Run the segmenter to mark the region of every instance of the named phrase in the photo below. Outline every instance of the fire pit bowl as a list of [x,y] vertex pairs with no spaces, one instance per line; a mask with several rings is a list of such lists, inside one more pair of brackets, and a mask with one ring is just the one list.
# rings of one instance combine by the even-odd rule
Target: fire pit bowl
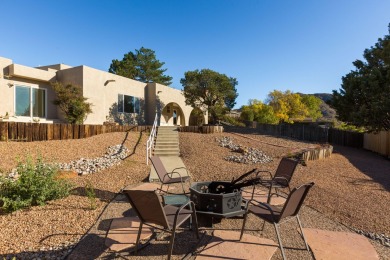
[[[242,199],[241,189],[239,189],[229,193],[218,193],[218,188],[212,187],[215,186],[215,182],[195,182],[190,188],[190,198],[194,203],[198,211],[210,212],[221,214],[225,214],[242,210],[241,209]],[[229,184],[229,182],[217,182],[222,187]]]

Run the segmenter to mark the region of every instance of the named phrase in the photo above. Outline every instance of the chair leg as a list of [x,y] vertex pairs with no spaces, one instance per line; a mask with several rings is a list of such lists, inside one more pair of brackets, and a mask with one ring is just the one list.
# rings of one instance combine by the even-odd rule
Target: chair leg
[[306,246],[306,248],[310,253],[310,250],[305,237],[304,234],[300,220],[298,215],[296,215],[297,221],[299,225],[302,235],[304,241]]
[[[161,190],[165,191],[163,189],[164,183],[161,183],[160,190]],[[170,190],[169,189],[169,185],[167,183],[166,187],[167,185],[167,190],[166,191]]]
[[194,224],[193,222],[193,226],[195,226],[195,230],[197,238],[198,239],[200,239],[198,225],[197,217],[195,212],[192,213],[192,217]]
[[267,200],[267,204],[270,204],[271,199],[272,185],[271,185],[269,189],[268,197]]
[[265,220],[263,220],[263,222],[261,230],[262,232],[264,230],[265,222]]
[[181,183],[182,189],[183,191],[183,195],[185,192],[184,183],[182,182]]
[[247,212],[245,215],[244,213],[243,223],[240,236],[239,240],[241,241],[241,240],[243,236],[245,226],[247,218],[247,214],[248,216]]
[[139,229],[138,231],[136,243],[135,248],[135,254],[137,254],[139,243],[142,230],[143,223],[141,221],[140,224]]
[[174,243],[175,235],[176,231],[176,227],[174,227],[172,231],[171,236],[170,243],[168,251],[168,258],[166,259],[170,260],[172,255]]
[[283,259],[286,260],[286,258],[283,247],[281,239],[279,232],[279,229],[277,224],[275,222],[274,225],[277,236],[278,240],[280,249],[282,254]]

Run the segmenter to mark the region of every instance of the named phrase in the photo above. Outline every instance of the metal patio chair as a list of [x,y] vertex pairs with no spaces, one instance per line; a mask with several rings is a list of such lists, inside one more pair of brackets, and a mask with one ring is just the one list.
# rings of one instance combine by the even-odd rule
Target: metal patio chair
[[[189,219],[191,228],[195,228],[197,238],[199,239],[198,226],[194,202],[190,201],[179,207],[171,205],[167,205],[163,206],[160,199],[160,195],[156,191],[136,190],[124,190],[123,192],[126,194],[132,207],[136,213],[140,220],[140,224],[135,247],[135,254],[137,254],[137,249],[139,245],[142,228],[143,225],[147,225],[157,229],[171,233],[170,242],[168,252],[168,259],[170,259],[172,254],[175,236],[177,228],[181,226]],[[189,205],[189,209],[185,208]]]
[[247,203],[248,206],[244,218],[240,236],[240,241],[243,235],[248,214],[252,213],[257,216],[264,220],[263,225],[263,229],[265,221],[273,224],[276,232],[279,244],[280,249],[282,253],[283,259],[286,259],[280,235],[279,229],[279,225],[283,222],[296,218],[299,225],[302,236],[306,246],[306,248],[310,253],[310,251],[303,232],[301,223],[298,214],[303,203],[310,189],[314,184],[313,182],[306,184],[299,187],[293,189],[290,193],[283,207],[284,208],[280,208],[269,204],[256,201],[256,204]]
[[[190,177],[188,174],[188,170],[184,167],[180,167],[176,168],[169,172],[166,169],[161,160],[159,156],[152,156],[150,159],[153,165],[161,183],[161,187],[160,188],[162,191],[163,185],[167,185],[169,187],[170,184],[177,183],[181,183],[183,191],[184,194],[185,192],[184,183],[188,181],[189,183],[190,181]],[[181,176],[181,174],[176,170],[180,170],[178,169],[183,169],[187,172],[187,176]],[[190,182],[189,185],[190,187]]]
[[[270,203],[271,195],[273,189],[275,190],[275,194],[279,195],[278,191],[281,189],[287,188],[291,191],[289,184],[292,178],[297,166],[299,162],[291,158],[283,157],[280,162],[278,166],[274,175],[269,171],[261,171],[263,170],[257,172],[257,176],[261,177],[260,185],[269,189],[268,194],[267,203]],[[263,173],[269,173],[269,178],[267,179],[262,177],[261,174]],[[253,187],[252,198],[255,191],[255,184]]]

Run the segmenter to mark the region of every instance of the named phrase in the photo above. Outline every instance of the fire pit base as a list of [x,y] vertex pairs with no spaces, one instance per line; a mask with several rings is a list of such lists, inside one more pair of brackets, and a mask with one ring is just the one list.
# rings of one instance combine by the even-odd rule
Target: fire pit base
[[[213,182],[195,182],[190,188],[190,199],[194,202],[197,211],[208,212],[213,213],[216,215],[222,215],[220,216],[227,214],[234,212],[240,211],[242,204],[242,199],[241,190],[236,191],[231,193],[224,193],[220,194],[210,193],[209,185]],[[223,183],[222,181],[218,183]]]

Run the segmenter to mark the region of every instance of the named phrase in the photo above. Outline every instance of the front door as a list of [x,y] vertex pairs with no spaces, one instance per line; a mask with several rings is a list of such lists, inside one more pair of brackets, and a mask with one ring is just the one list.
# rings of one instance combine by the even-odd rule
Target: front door
[[173,125],[177,125],[177,111],[175,110],[173,110]]

